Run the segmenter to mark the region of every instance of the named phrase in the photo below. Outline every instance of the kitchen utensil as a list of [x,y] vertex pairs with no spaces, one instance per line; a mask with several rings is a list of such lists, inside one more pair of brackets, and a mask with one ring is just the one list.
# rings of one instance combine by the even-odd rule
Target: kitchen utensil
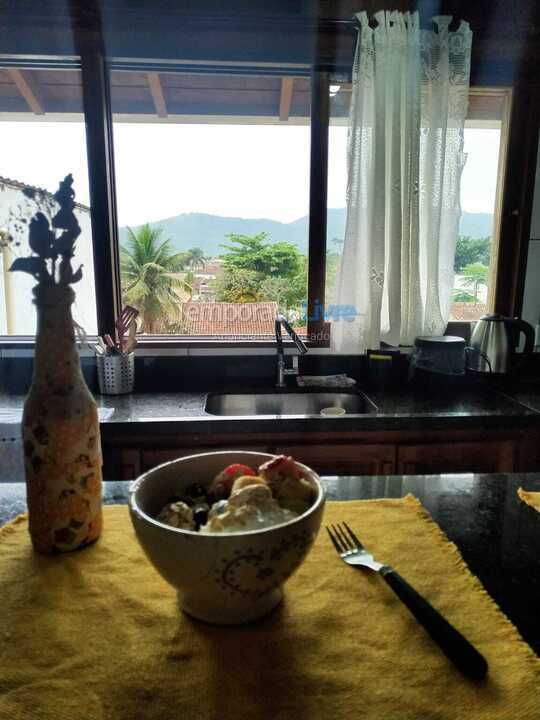
[[114,354],[100,355],[96,356],[99,386],[101,394],[113,395],[126,394],[133,391],[135,374],[134,367],[134,354],[119,353],[116,348]]
[[426,600],[413,588],[392,568],[374,560],[373,556],[369,553],[346,523],[326,528],[334,547],[342,559],[349,565],[365,567],[383,576],[387,583],[448,657],[463,674],[474,680],[480,680],[485,677],[488,667],[486,660],[462,634],[457,630]]
[[108,350],[108,347],[101,336],[98,336],[97,341],[97,347],[98,345],[101,351],[101,354],[107,354]]
[[119,350],[114,341],[110,335],[111,334],[107,334],[103,336],[104,340],[108,349],[107,354],[119,354]]
[[411,372],[417,369],[447,376],[463,376],[465,372],[465,353],[466,343],[463,338],[455,336],[422,336],[415,339],[413,353],[411,357]]
[[139,311],[131,306],[128,305],[124,307],[119,318],[117,320],[115,324],[118,340],[118,346],[121,352],[125,352],[124,343],[124,339],[126,332],[127,334],[129,323],[139,315]]
[[[476,324],[471,337],[470,345],[476,352],[468,354],[467,359],[468,369],[481,373],[491,372],[500,374],[510,372],[520,367],[525,359],[534,351],[534,329],[529,323],[517,318],[512,319],[501,315],[493,314],[482,316]],[[516,352],[522,332],[525,336],[525,345],[522,353]]]
[[136,318],[132,318],[129,322],[127,326],[127,340],[125,341],[125,345],[124,352],[128,353],[132,352],[137,343],[136,336],[137,327],[137,323]]

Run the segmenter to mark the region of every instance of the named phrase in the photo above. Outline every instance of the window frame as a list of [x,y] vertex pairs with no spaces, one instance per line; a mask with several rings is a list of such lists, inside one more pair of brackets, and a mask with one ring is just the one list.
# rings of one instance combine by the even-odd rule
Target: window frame
[[[69,66],[81,69],[83,106],[86,128],[86,147],[88,163],[97,322],[99,335],[115,334],[115,320],[121,307],[120,265],[114,163],[113,121],[110,85],[110,71],[116,69],[155,70],[155,63],[148,63],[108,60],[100,49],[85,43],[81,50],[80,58],[69,57]],[[326,236],[326,204],[328,145],[328,72],[311,66],[310,71],[311,99],[310,114],[310,149],[308,257],[307,347],[329,347],[328,324],[321,320],[311,320],[313,310],[324,295]],[[274,348],[274,339],[229,340],[177,335],[153,335],[139,338],[140,349],[237,348]],[[49,58],[39,63],[34,58],[13,57],[0,63],[1,67],[55,68],[62,62],[62,57],[49,64]],[[33,336],[0,336],[0,347],[31,347],[35,342]],[[174,70],[183,69],[183,65],[174,63]],[[288,338],[284,338],[285,345],[293,345]],[[284,73],[293,68],[282,65]]]
[[[511,87],[480,87],[476,86],[469,89],[469,98],[486,98],[488,102],[492,101],[501,103],[500,117],[492,117],[500,122],[500,137],[497,176],[497,184],[495,194],[495,203],[493,211],[493,218],[491,252],[488,287],[487,306],[488,313],[495,313],[499,273],[502,220],[502,211],[504,199],[504,175],[507,164],[507,158],[510,129],[510,117],[515,93]],[[472,329],[472,324],[477,321],[449,320],[445,332],[449,335],[464,336],[468,342]],[[493,119],[486,116],[481,117],[474,116],[465,120],[486,120]]]
[[[307,336],[305,340],[307,347],[330,348],[329,324],[321,320],[311,320],[320,298],[324,298],[326,238],[326,217],[328,138],[328,102],[329,72],[311,65],[309,74],[311,92],[310,115],[310,160],[308,228]],[[275,342],[272,338],[229,340],[206,337],[171,335],[140,336],[138,344],[144,349],[203,348],[275,348]],[[264,73],[265,68],[254,63],[212,64],[207,67],[212,71],[244,73],[249,70],[256,74]],[[122,60],[121,64],[115,61],[108,62],[108,70],[129,69],[140,71],[156,70],[156,64]],[[274,63],[268,70],[275,74],[285,75],[288,71],[298,76],[300,67]],[[159,63],[157,67],[166,70],[189,70],[190,64],[174,63]],[[109,90],[104,99],[112,128],[112,109]],[[110,139],[110,150],[114,158],[112,133]],[[288,338],[284,337],[285,345],[294,346]],[[105,82],[109,83],[109,73]],[[118,264],[117,271],[120,278]]]
[[[1,56],[0,67],[37,68],[73,67],[81,69],[83,78],[83,101],[86,129],[91,207],[97,320],[99,334],[114,333],[114,320],[121,305],[118,232],[116,212],[114,165],[109,69],[121,66],[105,55],[96,37],[81,44],[78,56],[51,56],[40,58],[22,55]],[[495,311],[510,315],[518,314],[521,308],[534,180],[534,173],[540,112],[538,102],[540,91],[521,82],[512,88],[472,87],[471,93],[508,93],[504,147],[501,133],[501,159],[499,165],[499,181],[502,187],[494,222],[494,242],[498,255],[494,270],[493,303]],[[329,324],[321,320],[309,320],[318,298],[324,298],[325,282],[329,99],[329,87],[333,76],[328,68],[311,64],[311,125],[308,261],[308,347],[329,348]],[[143,351],[208,348],[221,349],[269,349],[275,346],[274,340],[215,340],[208,338],[157,335],[140,339],[140,346]],[[0,348],[33,348],[34,338],[30,336],[0,336]],[[446,332],[462,332],[469,323],[450,321]],[[159,69],[160,62],[144,61],[143,66],[149,69]],[[122,69],[128,69],[130,62],[124,59]],[[522,161],[524,145],[528,162]],[[184,67],[179,61],[173,65],[178,69]],[[138,60],[134,67],[142,67]],[[288,65],[282,64],[285,73]]]

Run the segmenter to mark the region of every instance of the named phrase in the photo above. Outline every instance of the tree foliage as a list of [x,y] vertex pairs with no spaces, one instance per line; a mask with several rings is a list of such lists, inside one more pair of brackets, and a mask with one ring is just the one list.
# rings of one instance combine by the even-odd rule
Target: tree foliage
[[229,252],[221,255],[222,262],[225,269],[230,270],[249,270],[257,272],[266,277],[270,276],[287,277],[291,278],[298,274],[302,266],[302,257],[295,245],[286,242],[268,243],[267,238],[268,234],[263,232],[253,236],[249,236],[238,234],[230,234],[226,236],[230,243],[221,246]]
[[334,299],[333,297],[336,279],[341,259],[341,254],[331,250],[327,250],[326,257],[326,267],[325,304],[327,305],[332,303]]
[[208,259],[205,255],[203,250],[199,247],[192,247],[187,251],[186,256],[186,261],[191,270],[202,269],[205,265]]
[[464,267],[477,262],[489,267],[491,251],[491,237],[479,238],[472,238],[468,236],[459,236],[456,246],[456,251],[454,263],[454,269],[456,273],[461,273]]
[[228,252],[220,256],[225,273],[223,277],[215,281],[214,286],[216,300],[224,302],[277,302],[281,312],[298,311],[307,294],[307,260],[294,245],[284,242],[268,243],[266,232],[251,236],[232,234],[227,236],[229,243],[222,245]]
[[489,267],[481,263],[477,262],[464,266],[461,271],[463,286],[472,289],[473,298],[475,303],[478,302],[478,298],[480,287],[488,285]]
[[453,298],[454,302],[466,302],[468,303],[475,302],[475,296],[469,292],[459,288],[455,288],[453,291]]
[[223,302],[236,303],[255,302],[259,300],[259,293],[261,281],[260,274],[252,270],[246,269],[236,269],[227,272],[213,282],[213,288],[217,301]]
[[174,253],[170,240],[160,241],[161,230],[152,228],[147,223],[136,232],[128,228],[127,247],[121,247],[121,271],[124,300],[138,309],[141,315],[143,332],[156,333],[166,322],[168,317],[175,315],[183,293],[191,294],[192,288],[189,282],[190,276],[184,272],[189,262],[188,253]]

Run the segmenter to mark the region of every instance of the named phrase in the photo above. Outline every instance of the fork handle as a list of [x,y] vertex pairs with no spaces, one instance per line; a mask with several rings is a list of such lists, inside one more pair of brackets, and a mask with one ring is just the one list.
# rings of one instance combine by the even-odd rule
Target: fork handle
[[423,626],[432,638],[446,655],[463,674],[473,680],[479,680],[485,677],[488,669],[487,661],[471,643],[454,627],[447,620],[398,573],[393,568],[383,565],[379,572],[398,597],[407,607],[414,616]]

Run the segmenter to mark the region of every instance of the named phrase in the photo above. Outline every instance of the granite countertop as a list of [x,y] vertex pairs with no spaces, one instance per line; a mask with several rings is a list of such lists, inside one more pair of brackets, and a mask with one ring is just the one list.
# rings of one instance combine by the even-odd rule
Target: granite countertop
[[[366,393],[378,408],[375,412],[359,415],[348,415],[336,418],[325,418],[314,416],[252,416],[247,423],[245,417],[217,416],[206,413],[204,409],[207,392],[250,392],[250,388],[236,385],[188,392],[154,393],[137,393],[121,396],[96,396],[103,432],[129,429],[136,433],[136,424],[153,424],[155,430],[174,430],[181,422],[183,431],[202,432],[274,432],[278,422],[280,431],[318,431],[322,432],[376,430],[468,428],[477,427],[494,428],[522,427],[540,424],[540,389],[536,386],[500,390],[489,386],[483,386],[457,390],[440,388],[434,389],[407,388],[399,392],[366,389]],[[0,425],[19,424],[25,396],[2,393],[0,397]],[[253,385],[252,391],[276,392],[270,387]]]
[[[540,567],[538,561],[538,549],[540,545],[540,514],[519,499],[517,490],[520,486],[529,490],[540,491],[540,474],[447,474],[419,476],[332,476],[323,478],[328,498],[334,500],[367,499],[381,497],[401,497],[409,493],[415,495],[450,539],[456,544],[472,572],[477,575],[488,592],[519,630],[524,638],[536,652],[540,654]],[[24,482],[0,485],[0,525],[26,510]],[[129,482],[105,482],[104,487],[104,503],[123,504],[127,502]]]

